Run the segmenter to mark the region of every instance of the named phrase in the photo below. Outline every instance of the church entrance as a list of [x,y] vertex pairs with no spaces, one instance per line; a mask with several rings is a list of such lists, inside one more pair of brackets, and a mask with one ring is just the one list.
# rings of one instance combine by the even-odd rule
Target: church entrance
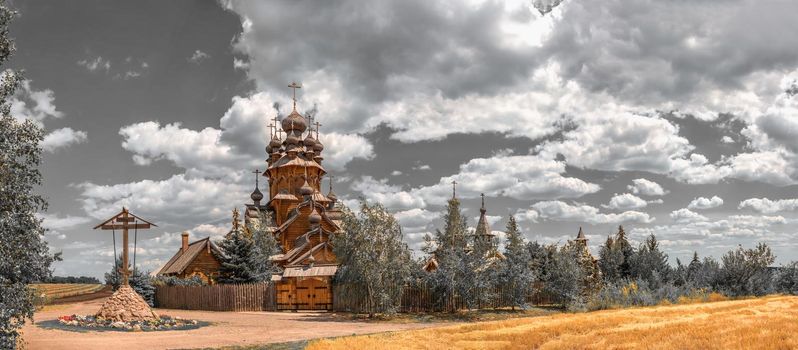
[[288,281],[277,284],[277,310],[332,310],[332,289],[329,277],[300,277],[298,278],[292,278]]

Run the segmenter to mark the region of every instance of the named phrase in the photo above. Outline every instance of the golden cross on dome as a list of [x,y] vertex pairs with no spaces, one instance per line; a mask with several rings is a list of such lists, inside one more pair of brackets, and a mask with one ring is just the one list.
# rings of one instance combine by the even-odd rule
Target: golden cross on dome
[[293,109],[296,110],[296,89],[301,88],[301,85],[296,83],[297,82],[292,82],[292,83],[288,85],[288,87],[293,89]]

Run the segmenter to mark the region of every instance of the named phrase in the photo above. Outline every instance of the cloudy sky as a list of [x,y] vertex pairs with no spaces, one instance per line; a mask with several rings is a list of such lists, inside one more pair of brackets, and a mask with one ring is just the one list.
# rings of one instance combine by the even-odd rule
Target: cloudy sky
[[138,265],[155,270],[179,248],[179,232],[188,230],[195,239],[228,231],[231,209],[244,206],[253,187],[252,169],[263,168],[269,121],[290,109],[289,81],[300,81],[299,108],[320,120],[326,168],[335,176],[335,191],[351,205],[358,196],[384,203],[399,218],[411,247],[418,250],[424,234],[440,226],[441,210],[455,179],[471,225],[475,225],[480,193],[485,193],[493,230],[502,231],[508,215],[517,215],[528,239],[548,243],[565,242],[583,226],[593,249],[622,224],[635,242],[654,232],[672,259],[686,259],[695,251],[716,257],[739,244],[770,243],[782,263],[798,258],[795,229],[798,216],[798,25],[792,16],[798,9],[796,1],[711,0],[685,1],[626,0],[502,1],[399,1],[135,2],[11,2],[21,12],[10,28],[19,50],[8,66],[25,70],[27,81],[12,102],[13,115],[38,121],[46,129],[42,192],[51,204],[43,216],[52,250],[64,252],[64,261],[56,264],[56,275],[100,275],[112,265],[111,233],[90,228],[125,206],[160,227],[139,233]]

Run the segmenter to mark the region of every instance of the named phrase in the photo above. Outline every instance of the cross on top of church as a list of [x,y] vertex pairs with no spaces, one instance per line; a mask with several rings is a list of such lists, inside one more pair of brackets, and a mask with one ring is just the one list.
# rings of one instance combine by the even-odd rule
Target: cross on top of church
[[316,138],[318,141],[319,135],[319,128],[321,125],[317,120],[314,124],[316,127]]
[[275,129],[275,125],[271,123],[268,125],[270,132],[270,137],[273,138],[274,138]]
[[293,109],[296,110],[296,89],[301,88],[301,85],[295,82],[293,82],[287,86],[290,88],[292,88],[293,92]]
[[314,118],[313,114],[309,113],[307,113],[307,117],[306,117],[308,124],[308,136],[311,137],[312,137],[312,127],[314,124]]
[[251,172],[255,174],[256,186],[254,187],[258,188],[258,182],[259,180],[258,175],[261,173],[258,168]]
[[457,182],[454,180],[450,183],[452,183],[453,193],[453,197],[452,197],[453,199],[456,198],[456,186]]

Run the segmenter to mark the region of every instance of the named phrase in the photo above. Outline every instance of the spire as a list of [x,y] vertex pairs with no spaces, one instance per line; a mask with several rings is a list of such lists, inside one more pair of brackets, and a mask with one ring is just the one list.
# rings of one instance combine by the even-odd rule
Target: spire
[[293,92],[293,111],[296,111],[296,89],[301,88],[301,85],[296,83],[297,82],[293,82],[287,86],[290,88],[292,88]]
[[482,199],[482,205],[480,209],[480,216],[476,228],[475,234],[478,236],[485,236],[492,235],[492,230],[490,229],[488,221],[486,217],[486,210],[484,202],[484,193],[481,193],[480,195]]
[[584,234],[581,226],[580,225],[576,241],[581,242],[586,242],[587,240],[585,234]]
[[337,200],[337,197],[333,191],[333,177],[335,176],[330,175],[329,178],[329,191],[327,195],[327,198],[334,202]]

